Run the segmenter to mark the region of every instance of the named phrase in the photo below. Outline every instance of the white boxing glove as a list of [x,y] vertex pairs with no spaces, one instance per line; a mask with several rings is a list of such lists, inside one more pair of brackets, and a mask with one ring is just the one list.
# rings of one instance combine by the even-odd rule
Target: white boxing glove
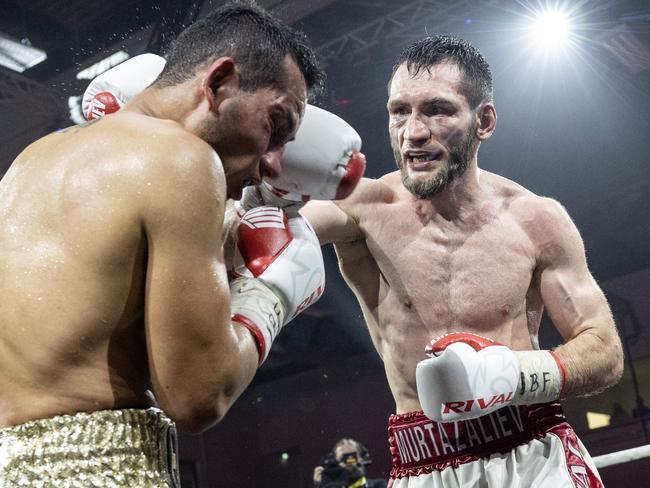
[[418,363],[416,370],[416,380],[419,401],[426,416],[435,421],[445,422],[472,419],[489,413],[510,404],[531,404],[553,401],[559,399],[565,378],[564,368],[555,354],[550,351],[514,351],[493,340],[469,333],[452,333],[431,341],[425,351],[431,357]]
[[165,65],[165,59],[154,54],[147,53],[133,57],[99,75],[91,81],[82,98],[82,112],[87,120],[92,120],[117,111],[133,97],[153,83],[162,71]]
[[[341,199],[347,197],[357,185],[365,170],[365,156],[360,152],[361,138],[353,128],[339,117],[323,109],[307,104],[304,116],[294,140],[286,144],[281,164],[282,170],[277,178],[266,180],[273,194],[286,200],[303,202],[312,199]],[[82,99],[82,113],[89,120],[117,111],[131,98],[154,82],[165,66],[165,58],[152,54],[144,54],[134,57],[103,73],[91,81]],[[264,204],[286,206],[288,203],[264,197]],[[244,211],[257,205],[244,205]]]
[[257,207],[243,214],[239,227],[238,252],[235,257],[233,274],[235,278],[230,283],[232,320],[246,326],[251,332],[257,343],[261,363],[267,356],[273,341],[284,325],[320,298],[324,290],[325,274],[322,254],[319,242],[313,230],[304,218],[299,216],[289,219],[284,211],[276,207]]
[[266,180],[275,190],[277,194],[287,193],[285,198],[303,201],[307,199],[330,200],[346,198],[356,187],[365,170],[366,163],[365,157],[361,152],[361,137],[349,124],[339,117],[323,109],[307,104],[302,122],[293,141],[286,144],[281,162],[282,170],[278,177]]

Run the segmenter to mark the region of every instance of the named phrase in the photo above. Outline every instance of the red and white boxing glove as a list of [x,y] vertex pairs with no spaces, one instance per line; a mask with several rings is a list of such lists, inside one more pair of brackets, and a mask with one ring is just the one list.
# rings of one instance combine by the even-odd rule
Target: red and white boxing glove
[[244,214],[239,225],[238,253],[235,258],[233,274],[235,278],[230,282],[232,320],[245,326],[251,331],[258,347],[260,364],[266,359],[273,341],[284,325],[320,298],[324,290],[325,274],[322,254],[319,242],[313,230],[304,218],[299,216],[289,219],[282,209],[275,207],[257,207]]
[[278,177],[266,180],[277,194],[287,199],[304,201],[308,199],[325,200],[343,199],[350,195],[363,175],[366,164],[365,156],[361,152],[361,137],[349,124],[339,117],[323,109],[307,104],[303,119],[294,140],[286,144],[281,162],[282,170]]
[[557,400],[560,396],[565,380],[564,368],[555,354],[550,351],[515,351],[493,340],[469,333],[451,333],[430,342],[425,350],[429,358],[422,361],[416,366],[416,379],[419,401],[426,416],[433,420],[445,422],[463,420],[479,417],[510,404],[527,404],[542,403]]
[[94,78],[87,88],[82,98],[82,112],[87,120],[96,119],[117,111],[133,97],[153,83],[162,71],[165,65],[165,58],[152,54],[143,54],[129,59]]
[[[357,185],[365,170],[365,156],[360,152],[361,138],[353,128],[339,117],[323,109],[307,104],[304,116],[294,140],[286,144],[281,164],[282,170],[277,178],[267,180],[268,185],[259,203],[243,205],[244,211],[259,205],[287,206],[294,202],[302,202],[312,199],[341,199],[347,197]],[[82,113],[89,120],[117,111],[131,98],[154,82],[164,68],[165,59],[153,54],[144,54],[134,57],[103,73],[91,81],[82,99]]]

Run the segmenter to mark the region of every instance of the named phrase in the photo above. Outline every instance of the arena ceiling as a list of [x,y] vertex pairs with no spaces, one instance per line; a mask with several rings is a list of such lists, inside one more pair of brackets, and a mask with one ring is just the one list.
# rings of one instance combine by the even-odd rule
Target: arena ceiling
[[[414,39],[433,33],[455,33],[474,41],[492,64],[499,124],[495,137],[481,148],[479,165],[510,178],[538,193],[557,198],[569,209],[584,237],[591,268],[599,280],[611,279],[650,267],[650,11],[645,0],[597,0],[581,2],[589,28],[584,30],[580,57],[543,63],[521,50],[513,28],[527,8],[540,1],[476,0],[259,0],[262,5],[306,32],[328,72],[327,93],[316,103],[341,115],[361,132],[368,161],[368,175],[374,178],[395,168],[386,134],[386,83],[393,60],[402,46]],[[160,52],[183,27],[223,1],[212,0],[3,0],[0,9],[0,33],[47,51],[48,60],[20,74],[0,67],[0,170],[2,174],[22,148],[44,134],[71,124],[70,113],[88,81],[75,78],[79,71],[121,49],[134,56],[143,52]],[[283,367],[282,350],[293,352],[303,351],[303,365],[316,364],[325,358],[367,351],[370,347],[364,327],[347,327],[345,323],[361,324],[360,314],[336,271],[336,260],[331,249],[326,249],[330,280],[327,294],[302,321],[306,324],[285,335],[276,353],[275,372]],[[648,283],[636,293],[648,293]],[[340,313],[332,317],[333,307]]]

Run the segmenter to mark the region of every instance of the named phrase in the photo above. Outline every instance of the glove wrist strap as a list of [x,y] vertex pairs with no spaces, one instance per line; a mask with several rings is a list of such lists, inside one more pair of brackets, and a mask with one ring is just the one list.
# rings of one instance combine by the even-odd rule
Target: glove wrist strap
[[552,351],[514,351],[520,363],[520,379],[513,400],[512,404],[531,404],[551,402],[559,399],[565,380],[565,371],[560,361]]
[[230,283],[231,299],[231,320],[249,329],[257,345],[260,365],[267,357],[272,343],[282,327],[286,313],[285,306],[277,296],[260,280],[254,278],[242,277],[234,280]]

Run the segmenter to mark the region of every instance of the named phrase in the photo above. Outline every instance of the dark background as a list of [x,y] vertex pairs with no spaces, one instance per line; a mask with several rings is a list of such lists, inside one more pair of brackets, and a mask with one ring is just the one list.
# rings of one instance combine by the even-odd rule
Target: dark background
[[[393,60],[405,44],[431,33],[455,33],[477,45],[493,67],[498,124],[496,134],[480,149],[479,166],[515,180],[536,193],[556,198],[566,206],[583,235],[591,269],[610,300],[626,346],[626,371],[620,384],[598,396],[566,402],[567,415],[594,456],[649,442],[647,427],[638,416],[640,397],[650,402],[650,122],[650,4],[641,0],[566,2],[575,23],[574,37],[566,50],[544,55],[530,45],[526,24],[541,1],[325,0],[267,0],[258,2],[307,33],[328,73],[327,92],[314,103],[341,115],[361,133],[368,162],[367,176],[376,177],[395,169],[387,135],[386,84]],[[380,360],[371,344],[356,302],[339,277],[333,251],[325,248],[329,282],[323,299],[283,331],[251,386],[221,424],[200,436],[181,436],[184,486],[227,487],[308,487],[312,469],[340,437],[351,436],[366,444],[372,454],[371,476],[386,476],[390,465],[385,441],[386,419],[394,407]],[[3,174],[15,156],[30,142],[56,129],[72,124],[71,114],[78,114],[78,100],[89,80],[76,79],[77,72],[122,49],[132,56],[145,52],[161,53],[169,41],[186,25],[223,1],[0,0],[0,32],[46,51],[49,59],[21,74],[0,67],[0,170]],[[601,470],[608,487],[627,486],[644,479],[650,487],[650,463],[646,460]],[[616,401],[627,415],[609,427],[589,430],[587,412],[610,414]],[[560,341],[551,324],[545,320],[540,332],[542,346],[551,347]]]

